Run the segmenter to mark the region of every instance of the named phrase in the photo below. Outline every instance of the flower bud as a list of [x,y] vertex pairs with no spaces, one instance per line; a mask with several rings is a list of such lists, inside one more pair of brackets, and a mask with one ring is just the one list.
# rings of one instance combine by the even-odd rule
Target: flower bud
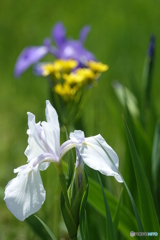
[[152,78],[153,72],[155,49],[155,36],[153,35],[151,35],[149,45],[147,52],[147,54],[145,60],[143,72],[142,83],[143,96],[144,100],[144,105],[148,107],[149,106],[151,90],[152,86]]
[[84,169],[84,165],[82,159],[82,158],[79,153],[79,151],[76,147],[76,161],[75,172],[71,188],[71,211],[76,224],[78,229],[79,221],[79,212],[83,195],[85,191],[87,182],[85,173]]

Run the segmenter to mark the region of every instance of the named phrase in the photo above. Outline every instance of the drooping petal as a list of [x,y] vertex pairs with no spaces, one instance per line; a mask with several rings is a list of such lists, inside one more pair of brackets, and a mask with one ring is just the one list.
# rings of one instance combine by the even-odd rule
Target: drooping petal
[[23,171],[19,172],[19,173],[16,178],[12,179],[8,184],[5,189],[5,197],[4,199],[8,208],[12,213],[15,217],[21,221],[23,221],[29,216],[38,211],[41,207],[45,200],[46,193],[44,189],[43,185],[38,168],[38,165],[35,169],[28,174],[24,174],[24,172]]
[[66,37],[66,29],[64,27],[63,23],[59,22],[54,26],[54,28],[52,30],[52,36],[54,41],[58,47],[62,47],[60,46],[63,45],[65,43]]
[[29,165],[27,164],[24,165],[19,167],[13,170],[15,171],[12,172],[17,173],[25,169],[27,169],[25,168]]
[[[100,134],[96,136],[87,138],[85,138],[85,144],[84,144],[80,147],[78,147],[81,155],[85,164],[92,168],[92,169],[97,170],[103,174],[107,176],[114,176],[118,182],[123,182],[123,181],[118,173],[119,160],[117,155],[114,151],[105,141]],[[105,152],[104,150],[105,148]],[[112,158],[112,162],[111,160]]]
[[88,34],[90,31],[91,27],[87,25],[85,26],[81,29],[79,38],[82,43],[84,43],[86,39]]
[[28,69],[31,65],[37,62],[47,54],[49,50],[48,47],[44,46],[39,46],[41,47],[28,47],[23,50],[18,58],[15,66],[14,73],[15,77],[20,77],[22,73]]

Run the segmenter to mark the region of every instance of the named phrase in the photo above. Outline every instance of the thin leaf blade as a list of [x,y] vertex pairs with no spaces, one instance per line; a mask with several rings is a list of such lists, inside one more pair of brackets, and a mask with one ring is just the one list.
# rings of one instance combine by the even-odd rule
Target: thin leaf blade
[[53,240],[58,240],[56,238],[50,229],[39,217],[35,215],[35,216],[40,222],[44,227],[51,238]]
[[123,187],[122,189],[118,203],[115,213],[113,220],[113,224],[115,233],[116,235],[117,232],[119,221],[120,212],[122,203]]
[[109,239],[115,240],[115,234],[112,220],[110,210],[108,204],[107,199],[105,195],[105,194],[101,180],[99,173],[98,172],[99,183],[100,181],[101,189],[103,194],[103,198],[105,206],[106,217],[106,221],[107,233],[106,240],[111,240]]
[[133,164],[136,178],[137,182],[138,191],[140,204],[141,210],[142,219],[144,227],[146,232],[149,231],[159,232],[159,226],[158,219],[155,208],[153,200],[149,186],[146,176],[139,158],[136,148],[129,130],[127,124],[124,119],[124,122],[125,126],[128,142],[129,146]]
[[[135,203],[133,198],[127,185],[125,181],[119,171],[118,172],[122,179],[124,183],[124,185],[127,191],[131,201],[133,208],[133,209],[135,213],[136,218],[138,226],[140,232],[143,232],[144,231],[143,227],[138,211]],[[99,144],[101,146],[108,156],[112,164],[116,167],[113,160],[112,159],[109,154],[100,142],[97,141]],[[144,236],[143,239],[146,239]]]

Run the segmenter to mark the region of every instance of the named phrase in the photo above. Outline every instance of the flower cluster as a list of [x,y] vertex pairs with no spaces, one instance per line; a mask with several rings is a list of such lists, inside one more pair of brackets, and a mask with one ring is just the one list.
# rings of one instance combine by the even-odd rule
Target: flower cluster
[[59,60],[56,60],[52,63],[43,64],[39,65],[39,69],[41,67],[42,75],[46,77],[47,75],[53,82],[53,91],[60,95],[64,100],[69,100],[74,98],[78,90],[84,87],[92,85],[96,82],[102,72],[106,71],[108,68],[108,66],[104,64],[98,62],[92,61],[87,62],[85,67],[83,68],[77,68],[78,64],[79,63],[75,60],[68,59],[70,60],[57,59]]
[[[35,117],[32,113],[28,112],[28,124],[29,128],[27,131],[28,137],[28,146],[25,151],[28,160],[26,164],[14,170],[15,173],[18,173],[17,177],[11,180],[5,188],[5,200],[8,208],[15,216],[17,218],[22,221],[26,218],[40,209],[45,200],[46,194],[40,175],[39,171],[46,170],[51,162],[54,163],[59,174],[63,174],[62,165],[62,158],[66,152],[75,147],[78,149],[83,162],[91,168],[99,171],[103,174],[109,176],[114,176],[118,182],[123,182],[118,172],[119,162],[118,156],[114,151],[105,141],[101,135],[85,138],[84,132],[80,131],[75,131],[70,134],[70,140],[65,141],[60,147],[60,130],[58,116],[55,110],[52,106],[49,101],[46,101],[46,116],[47,122],[43,121],[44,122],[35,123]],[[77,162],[75,166],[79,166]]]
[[[51,46],[51,43],[49,39],[45,39],[43,46],[37,47],[28,47],[23,50],[18,59],[15,66],[15,76],[18,77],[33,64],[35,64],[34,69],[34,74],[37,75],[47,77],[53,81],[51,84],[53,93],[60,95],[65,102],[71,100],[75,99],[75,96],[78,90],[82,89],[84,87],[92,86],[100,76],[101,73],[108,70],[108,66],[97,61],[92,53],[85,49],[83,45],[87,36],[88,32],[90,31],[90,27],[86,26],[82,29],[80,33],[79,40],[66,39],[66,31],[62,23],[57,23],[54,27],[52,31],[52,37],[56,45],[56,47]],[[48,53],[52,54],[52,55],[58,59],[53,62],[45,63],[39,61]]]

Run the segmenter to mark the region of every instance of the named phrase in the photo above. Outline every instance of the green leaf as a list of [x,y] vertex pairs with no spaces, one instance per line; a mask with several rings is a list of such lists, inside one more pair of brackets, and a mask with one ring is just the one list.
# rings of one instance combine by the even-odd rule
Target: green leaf
[[137,118],[141,115],[140,114],[138,106],[138,102],[136,98],[130,90],[122,85],[122,84],[117,81],[116,80],[113,84],[113,87],[116,95],[121,104],[125,107],[127,104],[127,107],[130,113],[133,117]]
[[115,240],[114,226],[113,226],[110,210],[108,204],[107,199],[105,195],[105,194],[101,180],[99,173],[97,173],[98,175],[99,180],[101,187],[102,192],[103,194],[103,198],[105,206],[106,218],[106,229],[107,227],[106,232],[107,233],[106,238],[107,240],[111,240],[109,239]]
[[137,152],[131,135],[125,120],[124,121],[125,126],[128,142],[129,146],[133,164],[136,178],[137,181],[138,193],[140,203],[141,213],[143,223],[145,232],[151,231],[154,232],[159,232],[159,225],[157,216],[153,200],[149,186],[147,179],[140,160]]
[[[132,196],[126,183],[123,178],[121,174],[119,173],[122,179],[123,179],[124,185],[127,191],[131,201],[133,208],[133,209],[135,213],[136,218],[138,226],[140,232],[143,232],[144,231],[143,226],[141,222],[141,221],[136,205]],[[99,144],[103,149],[106,153],[110,159],[111,163],[116,167],[112,159],[108,153],[104,148],[101,143],[97,141]],[[143,239],[146,239],[144,236]]]
[[113,220],[114,230],[116,235],[117,232],[119,221],[120,212],[121,208],[122,202],[123,188],[122,188],[120,196],[117,207],[115,213]]
[[33,215],[29,216],[29,217],[25,219],[25,223],[26,221],[28,225],[33,229],[34,233],[42,239],[44,239],[49,240],[50,238],[48,234],[46,232],[44,228],[42,228],[41,224],[38,220],[38,219],[33,216],[35,215]]
[[85,171],[86,179],[86,188],[83,195],[80,208],[79,215],[80,229],[82,240],[89,240],[90,238],[89,236],[88,225],[86,211],[86,207],[88,195],[89,188],[88,177],[86,172]]
[[152,177],[154,192],[155,202],[159,218],[160,220],[160,207],[159,203],[160,195],[160,188],[159,184],[160,180],[160,123],[159,121],[156,125],[154,137],[153,147],[152,154]]
[[[97,212],[103,216],[105,219],[105,208],[103,202],[103,197],[101,193],[101,189],[100,184],[99,184],[94,180],[90,178],[89,179],[89,187],[88,202],[93,208],[97,210]],[[120,221],[118,227],[118,228],[123,235],[128,239],[130,234],[130,232],[131,230],[138,231],[136,220],[132,213],[122,204],[122,206],[120,212]],[[104,190],[108,203],[112,217],[112,219],[113,219],[115,212],[115,210],[118,204],[118,200],[106,189],[104,187]]]
[[64,221],[68,231],[70,238],[73,238],[77,236],[77,227],[74,220],[69,208],[68,207],[65,201],[63,193],[61,193],[61,209]]
[[34,215],[40,222],[44,227],[51,238],[52,240],[56,240],[56,238],[50,229],[38,216]]
[[152,171],[153,185],[155,189],[153,190],[157,190],[159,185],[160,177],[160,122],[158,122],[155,129],[154,140],[153,144],[152,159]]
[[[87,202],[100,214],[105,218],[105,208],[103,202],[103,197],[101,193],[101,189],[100,184],[99,184],[94,180],[88,177],[89,185],[88,199]],[[122,205],[120,213],[120,220],[118,228],[125,237],[130,239],[129,235],[131,230],[138,231],[138,230],[135,217],[133,215],[124,205]],[[118,204],[118,200],[106,189],[104,187],[104,191],[108,201],[108,203],[112,217],[113,218],[115,211],[116,208]],[[63,160],[63,166],[66,170],[67,169],[67,165]]]
[[88,223],[86,209],[84,209],[84,212],[81,224],[80,223],[80,228],[81,236],[82,240],[90,240],[89,231],[88,227]]
[[[140,217],[135,203],[133,198],[127,185],[125,181],[124,180],[123,178],[124,184],[124,185],[127,191],[132,204],[133,209],[134,211],[138,226],[139,232],[144,232],[144,230]],[[146,239],[146,237],[143,237],[143,239]],[[142,239],[142,237],[139,238]]]

